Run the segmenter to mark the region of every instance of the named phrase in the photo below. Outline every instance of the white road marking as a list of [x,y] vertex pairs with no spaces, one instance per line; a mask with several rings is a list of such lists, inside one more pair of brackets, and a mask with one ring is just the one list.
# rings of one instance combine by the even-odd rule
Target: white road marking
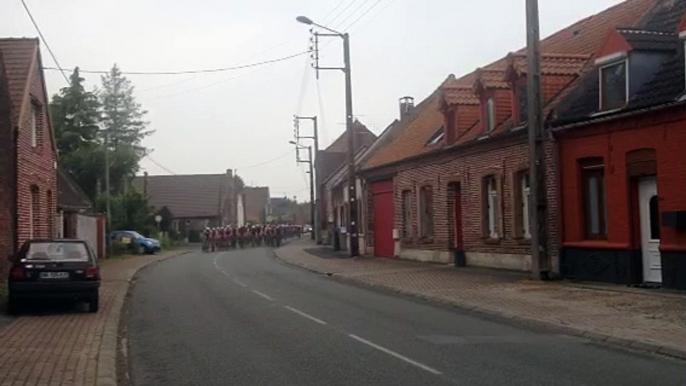
[[232,279],[233,282],[238,285],[242,287],[247,287],[247,284],[244,283],[238,280],[234,279]]
[[296,309],[289,306],[285,306],[283,307],[301,316],[320,324],[325,325],[327,324],[327,322],[312,316],[306,313]]
[[367,340],[353,334],[347,334],[352,338],[360,342],[394,357],[401,360],[420,368],[433,374],[437,375],[441,375],[442,373],[435,369],[413,360],[400,354],[393,351],[385,348]]
[[270,301],[274,301],[274,299],[267,295],[263,293],[256,290],[252,290],[252,292]]

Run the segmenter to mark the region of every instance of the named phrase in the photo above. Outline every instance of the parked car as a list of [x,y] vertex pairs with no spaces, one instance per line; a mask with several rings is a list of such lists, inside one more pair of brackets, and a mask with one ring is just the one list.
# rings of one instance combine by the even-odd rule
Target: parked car
[[160,243],[158,240],[151,238],[147,238],[143,236],[135,231],[123,230],[115,231],[110,234],[110,242],[115,241],[120,242],[124,244],[131,245],[133,252],[140,254],[153,254],[157,252],[161,249]]
[[97,312],[99,307],[100,272],[95,255],[86,242],[82,240],[35,239],[25,242],[17,254],[10,257],[11,266],[8,281],[9,292],[8,299],[8,313],[17,314],[23,301],[30,299],[70,299],[88,303],[89,312]]

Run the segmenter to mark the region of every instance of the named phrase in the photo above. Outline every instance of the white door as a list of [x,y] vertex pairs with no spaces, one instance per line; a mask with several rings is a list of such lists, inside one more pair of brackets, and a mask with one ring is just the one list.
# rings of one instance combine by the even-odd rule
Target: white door
[[651,177],[639,180],[639,199],[642,251],[643,277],[645,282],[662,283],[661,266],[661,257],[659,249],[660,245],[660,220],[656,178]]

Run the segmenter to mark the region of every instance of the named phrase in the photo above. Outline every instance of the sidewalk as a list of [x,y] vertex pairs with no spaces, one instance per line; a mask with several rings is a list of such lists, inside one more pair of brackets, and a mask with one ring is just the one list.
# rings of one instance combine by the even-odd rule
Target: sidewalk
[[312,248],[311,242],[299,241],[287,245],[275,251],[277,256],[286,262],[316,272],[323,273],[352,281],[471,310],[500,319],[505,319],[526,325],[543,326],[556,332],[584,337],[594,341],[648,351],[686,359],[686,295],[646,290],[628,290],[624,287],[612,286],[583,286],[562,282],[536,282],[528,280],[524,274],[475,268],[456,268],[449,266],[375,258],[327,259],[308,254],[305,249]]
[[126,259],[105,260],[101,265],[102,282],[100,290],[100,309],[98,313],[92,314],[68,308],[46,310],[39,308],[15,319],[8,325],[0,329],[0,385],[109,385],[116,386],[116,367],[117,333],[121,309],[132,277],[141,268],[151,263],[184,253],[183,249],[165,252],[152,256],[138,256]]

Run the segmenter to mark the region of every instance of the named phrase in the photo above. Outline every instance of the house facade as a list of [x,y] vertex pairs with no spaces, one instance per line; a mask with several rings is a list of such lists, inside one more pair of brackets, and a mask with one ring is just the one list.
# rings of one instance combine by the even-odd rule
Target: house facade
[[560,182],[563,224],[561,261],[563,275],[572,278],[635,285],[661,285],[667,288],[686,290],[686,151],[686,113],[685,106],[686,86],[684,49],[686,44],[686,4],[682,2],[659,1],[639,26],[613,29],[607,36],[600,54],[580,87],[568,99],[557,115],[553,130],[560,143]]
[[232,170],[228,169],[225,174],[171,175],[151,176],[146,173],[142,176],[136,176],[132,182],[133,188],[147,197],[149,204],[153,206],[162,217],[161,231],[175,231],[183,237],[193,240],[199,239],[199,234],[204,228],[236,223],[236,208],[234,190],[234,180]]
[[55,236],[56,222],[56,166],[57,152],[48,111],[48,100],[42,65],[38,39],[19,38],[15,39],[0,39],[0,67],[3,71],[0,75],[0,135],[3,139],[0,143],[0,204],[0,255],[5,256],[13,252],[25,241],[32,238],[46,238]]
[[[457,79],[450,77],[431,95],[417,106],[418,112],[414,119],[396,139],[368,161],[363,171],[368,187],[368,224],[373,233],[373,248],[376,255],[426,261],[527,271],[531,266],[528,212],[528,154],[526,120],[527,69],[525,51],[521,50]],[[630,0],[570,26],[543,40],[541,44],[542,94],[546,114],[551,114],[593,64],[601,48],[606,35],[613,27],[635,25],[656,1]],[[547,167],[546,182],[548,219],[548,260],[540,262],[543,270],[553,274],[560,273],[559,254],[561,221],[558,189],[559,143],[549,135],[545,142]]]

